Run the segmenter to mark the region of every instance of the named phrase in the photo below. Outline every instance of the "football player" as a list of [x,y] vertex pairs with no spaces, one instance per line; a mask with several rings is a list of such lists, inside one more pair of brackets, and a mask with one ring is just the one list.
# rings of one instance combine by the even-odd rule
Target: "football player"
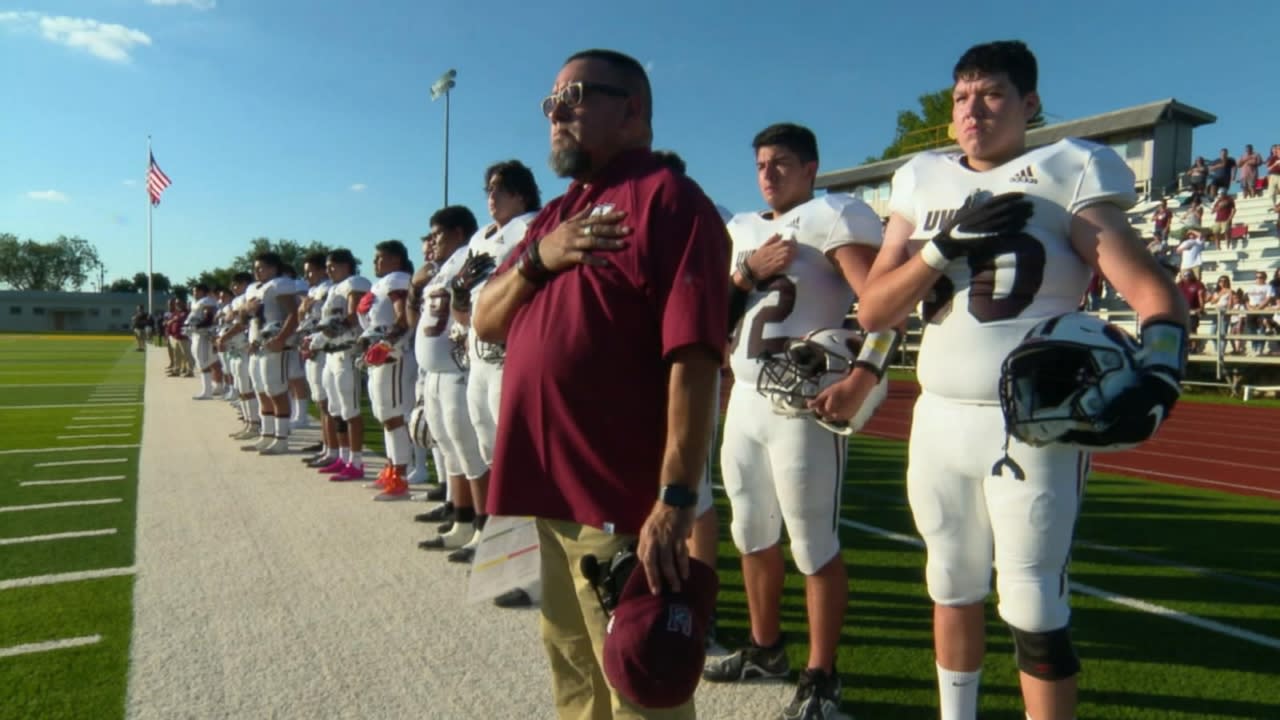
[[[841,687],[835,664],[847,598],[847,572],[839,550],[838,519],[848,441],[808,418],[779,416],[756,388],[763,363],[793,340],[820,329],[842,327],[882,240],[880,220],[865,203],[848,196],[814,198],[813,188],[819,162],[816,136],[806,127],[785,123],[764,128],[753,140],[757,181],[768,210],[738,214],[727,224],[737,260],[732,272],[736,298],[730,306],[744,309],[729,355],[734,382],[727,408],[721,462],[725,489],[732,508],[731,534],[741,554],[751,627],[751,645],[708,664],[703,677],[720,682],[787,676],[790,670],[779,621],[785,568],[779,542],[782,523],[786,525],[797,568],[805,575],[810,647],[808,660],[793,698],[782,714],[786,718],[838,718]],[[878,382],[884,364],[861,362],[851,374],[813,399],[815,412],[829,422],[848,421]]]
[[375,484],[383,490],[373,499],[381,501],[409,499],[409,490],[405,474],[413,455],[413,443],[404,421],[413,405],[413,388],[418,366],[410,350],[409,323],[406,306],[413,266],[404,243],[390,239],[375,246],[374,267],[377,280],[359,307],[363,310],[360,319],[365,331],[363,345],[367,347],[365,358],[368,367],[370,404],[373,415],[383,426],[387,464]]
[[1100,272],[1142,317],[1143,364],[1138,384],[1115,399],[1119,431],[1149,435],[1177,399],[1188,314],[1179,293],[1131,229],[1124,212],[1136,201],[1133,172],[1111,148],[1071,138],[1035,149],[1027,148],[1027,124],[1039,108],[1036,58],[1021,41],[979,44],[965,52],[954,67],[952,126],[960,152],[928,151],[915,156],[894,174],[885,243],[860,300],[858,320],[868,330],[899,324],[919,302],[925,327],[918,359],[918,377],[923,391],[914,409],[906,485],[915,523],[927,546],[926,581],[934,605],[934,638],[943,720],[975,718],[984,647],[984,605],[995,564],[999,615],[1011,628],[1027,716],[1035,720],[1074,719],[1079,663],[1070,641],[1067,570],[1072,537],[1089,463],[1088,455],[1064,444],[1034,448],[1007,435],[997,393],[1003,360],[1037,321],[1075,310],[1093,272]]
[[[313,345],[312,340],[319,327],[326,298],[332,284],[326,274],[326,256],[322,253],[313,253],[304,258],[304,277],[309,286],[306,295],[299,307],[300,327],[304,328],[306,335],[300,342],[299,353],[305,357],[305,373],[310,397],[315,400],[320,410],[321,424],[321,445],[316,454],[305,461],[311,467],[322,468],[331,464],[337,459],[338,451],[336,428],[328,412],[328,404],[323,382],[324,357],[323,342]],[[307,417],[304,399],[301,409],[296,410],[294,428],[306,427],[302,421]]]
[[357,274],[358,262],[350,250],[338,249],[327,254],[325,265],[327,275],[332,285],[322,305],[320,327],[324,345],[324,366],[322,380],[328,411],[336,439],[338,458],[318,471],[335,482],[364,479],[363,446],[363,424],[361,410],[363,379],[356,366],[356,340],[359,334],[358,308],[371,287],[369,280]]
[[193,301],[186,323],[188,328],[187,332],[190,337],[195,368],[200,374],[201,392],[192,399],[198,400],[211,399],[221,392],[215,390],[212,376],[217,360],[212,341],[211,333],[218,305],[217,299],[210,294],[208,285],[199,282],[192,290]]
[[[285,357],[290,397],[292,401],[289,419],[290,426],[293,430],[309,428],[311,423],[308,411],[310,394],[303,360],[299,346],[301,338],[291,338],[285,352]],[[299,306],[307,298],[311,288],[311,283],[303,277],[299,277],[294,267],[286,265],[283,274],[294,283],[296,296],[299,300]],[[301,323],[303,319],[300,314],[298,322]]]
[[465,324],[460,324],[451,309],[455,297],[469,303],[471,293],[451,293],[451,280],[461,273],[470,278],[482,277],[494,268],[492,258],[471,252],[467,241],[477,234],[477,222],[470,210],[462,206],[448,206],[437,211],[430,219],[430,234],[437,271],[424,288],[414,345],[419,364],[419,383],[427,414],[427,423],[440,449],[444,465],[442,475],[447,478],[453,511],[452,527],[438,536],[418,543],[422,549],[458,549],[472,542],[485,519],[476,516],[476,507],[483,508],[483,492],[488,476],[488,466],[481,454],[467,403],[468,367]]
[[232,297],[227,307],[226,318],[217,340],[219,346],[228,356],[228,368],[238,395],[240,415],[244,425],[240,430],[231,433],[231,437],[238,440],[247,440],[259,435],[261,424],[259,404],[253,387],[250,370],[251,364],[247,333],[249,318],[245,310],[248,289],[253,282],[252,274],[240,271],[233,276],[231,284]]
[[251,375],[258,395],[261,419],[261,436],[257,444],[241,447],[247,450],[255,450],[264,455],[280,455],[288,452],[290,402],[288,392],[287,361],[285,352],[297,326],[296,283],[283,275],[284,263],[277,253],[267,251],[258,254],[254,261],[254,274],[258,283],[247,291],[246,308],[251,316],[249,331],[250,342],[258,348],[250,364]]

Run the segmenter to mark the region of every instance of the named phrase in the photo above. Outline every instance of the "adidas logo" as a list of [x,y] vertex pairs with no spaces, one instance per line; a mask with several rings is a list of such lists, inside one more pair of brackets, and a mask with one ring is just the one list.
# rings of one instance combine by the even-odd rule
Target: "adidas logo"
[[1039,182],[1035,177],[1031,166],[1027,166],[1010,178],[1010,182],[1019,183],[1036,184]]

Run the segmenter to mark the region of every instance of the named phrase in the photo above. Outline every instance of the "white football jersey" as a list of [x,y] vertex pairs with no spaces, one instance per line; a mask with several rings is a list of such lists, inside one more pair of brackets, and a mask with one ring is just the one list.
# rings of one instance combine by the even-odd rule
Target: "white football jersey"
[[734,335],[730,363],[736,382],[754,386],[758,377],[762,357],[782,352],[790,339],[800,338],[817,329],[843,327],[854,297],[853,291],[828,254],[845,245],[864,245],[878,248],[882,242],[882,223],[873,210],[860,200],[844,194],[828,194],[811,200],[778,217],[768,213],[739,213],[727,223],[735,255],[758,248],[774,235],[797,242],[797,252],[785,273],[750,291],[744,316]]
[[462,245],[443,263],[423,291],[423,301],[414,342],[414,352],[419,368],[432,372],[442,373],[462,371],[451,357],[455,340],[450,337],[456,324],[451,311],[451,299],[448,289],[448,283],[458,272],[465,262],[470,250],[470,245]]
[[[201,321],[208,316],[212,320],[218,309],[218,304],[216,299],[209,294],[201,298],[193,301],[190,308],[190,311],[186,319],[185,324],[190,327],[199,329]],[[207,329],[212,324],[203,326]]]
[[280,305],[279,299],[283,297],[297,295],[297,286],[294,280],[286,277],[276,277],[264,283],[260,291],[262,299],[262,324],[284,323],[288,314]]
[[[407,293],[410,289],[411,277],[409,273],[400,271],[393,271],[377,279],[372,285],[369,291],[374,298],[368,313],[360,317],[361,326],[366,329],[379,326],[390,328],[395,325],[396,319],[394,300],[391,295],[399,291]],[[406,342],[407,334],[397,340],[397,345],[402,345]]]
[[913,225],[912,246],[916,250],[942,228],[972,196],[1022,192],[1034,203],[1034,213],[1022,233],[997,240],[991,251],[952,262],[921,306],[925,327],[918,363],[918,378],[925,391],[962,402],[998,403],[998,383],[1002,361],[1039,319],[1077,310],[1092,272],[1071,246],[1070,231],[1073,215],[1087,206],[1105,202],[1127,209],[1136,202],[1133,172],[1111,148],[1069,138],[1032,151],[987,172],[975,172],[963,166],[959,153],[924,152],[895,172],[889,209]]
[[311,302],[305,319],[316,320],[321,319],[323,308],[331,287],[333,284],[326,278],[314,286],[307,287],[306,296]]
[[295,293],[299,295],[307,295],[311,288],[310,284],[304,277],[298,277],[293,279],[296,287]]
[[[247,331],[250,342],[257,342],[259,338],[262,325],[263,308],[261,306],[250,316]],[[261,301],[265,286],[263,283],[255,281],[249,285],[242,297],[243,299],[242,305],[255,300]]]
[[[366,293],[370,291],[372,286],[369,280],[362,276],[355,275],[347,278],[339,283],[332,284],[321,307],[321,322],[327,321],[333,318],[346,318],[348,313],[349,299],[353,293]],[[353,326],[350,330],[331,339],[335,344],[352,340],[357,334],[356,330]]]
[[[538,212],[529,212],[512,219],[498,231],[495,232],[493,224],[480,228],[472,237],[466,247],[470,247],[470,252],[477,254],[486,253],[493,257],[495,268],[503,264],[517,244],[523,239],[530,222],[537,216]],[[472,290],[471,297],[473,306],[488,278]]]

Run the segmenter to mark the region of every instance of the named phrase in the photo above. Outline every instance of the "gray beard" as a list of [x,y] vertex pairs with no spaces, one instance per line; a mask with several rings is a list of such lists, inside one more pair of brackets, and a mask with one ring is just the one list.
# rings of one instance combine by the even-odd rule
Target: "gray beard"
[[587,153],[578,148],[570,148],[559,150],[553,150],[550,154],[548,163],[556,176],[576,178],[587,172],[590,168],[590,159]]

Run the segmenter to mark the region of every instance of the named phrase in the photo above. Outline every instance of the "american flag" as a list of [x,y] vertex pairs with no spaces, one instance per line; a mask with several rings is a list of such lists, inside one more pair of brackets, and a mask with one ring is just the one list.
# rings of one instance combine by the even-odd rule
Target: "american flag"
[[162,192],[171,184],[169,177],[160,169],[151,153],[149,170],[147,176],[147,186],[151,204],[155,206],[159,205]]

